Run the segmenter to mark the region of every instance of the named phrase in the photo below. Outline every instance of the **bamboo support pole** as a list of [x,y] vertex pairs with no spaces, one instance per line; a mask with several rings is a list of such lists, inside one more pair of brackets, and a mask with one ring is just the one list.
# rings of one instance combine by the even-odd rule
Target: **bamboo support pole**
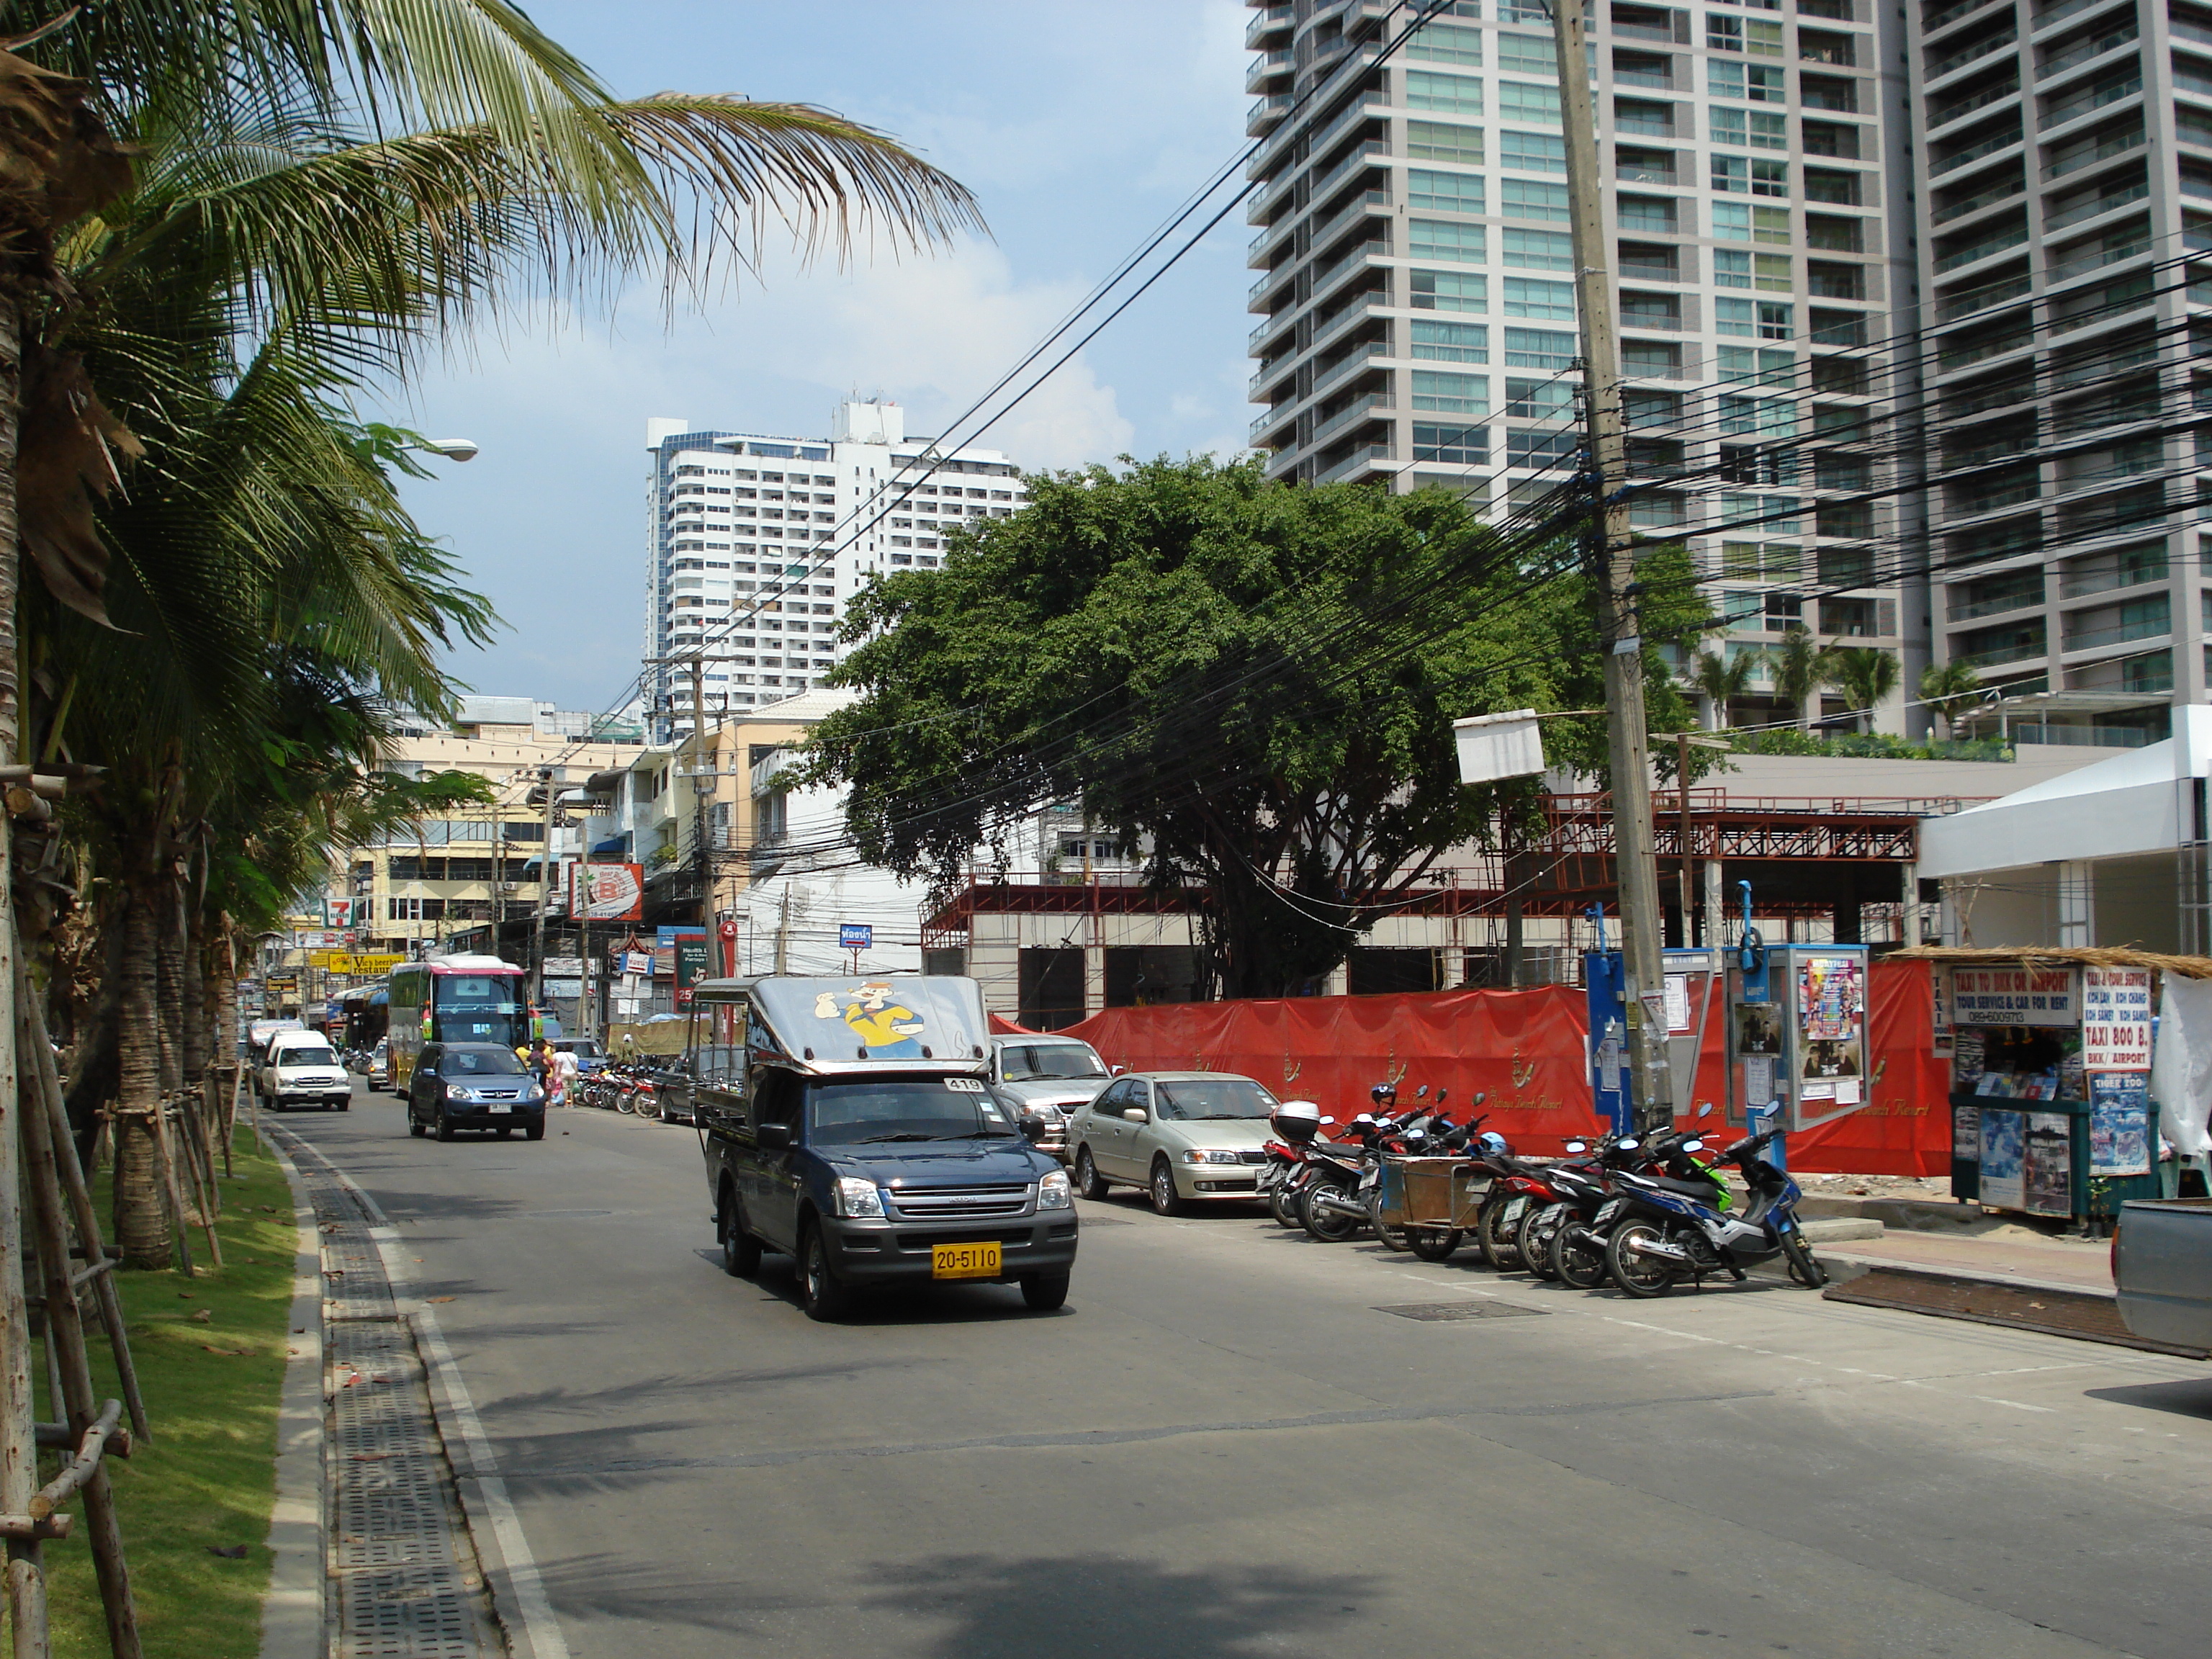
[[[37,1541],[47,1539],[66,1539],[70,1533],[74,1517],[64,1514],[39,1519],[26,1514],[0,1513],[0,1537],[9,1540],[10,1563],[15,1562],[17,1541],[23,1543],[29,1560],[37,1562]],[[16,1626],[14,1650],[17,1659],[33,1655],[42,1659],[51,1651],[46,1642],[43,1582],[40,1582],[36,1629]],[[21,1617],[15,1610],[17,1605],[11,1600],[11,1616]]]
[[[145,1130],[150,1136],[165,1211],[173,1230],[173,1248],[181,1270],[187,1278],[196,1277],[173,1155],[167,1139],[166,1110],[158,1103],[149,1110],[133,1110],[129,1115],[146,1119]],[[118,1156],[121,1133],[118,1121]]]
[[211,1200],[203,1182],[203,1170],[188,1097],[179,1099],[174,1106],[163,1107],[164,1116],[174,1112],[178,1138],[181,1140],[186,1184],[191,1199],[194,1218],[198,1220],[208,1244],[211,1267],[219,1267],[222,1265],[220,1241],[215,1227]]
[[27,995],[21,1000],[29,1035],[27,1051],[33,1063],[54,1154],[54,1164],[88,1265],[76,1275],[72,1284],[92,1283],[135,1435],[151,1443],[147,1415],[137,1380],[118,1290],[113,1280],[114,1259],[105,1249],[96,1209],[83,1168],[80,1165],[42,1010],[36,999]]
[[[26,1511],[35,1519],[47,1516],[68,1496],[81,1490],[113,1659],[137,1659],[141,1650],[120,1522],[102,1455],[124,1409],[120,1400],[99,1407],[91,1376],[89,1350],[70,1258],[70,1218],[63,1191],[52,1124],[44,1109],[21,1113],[21,1146],[44,1280],[45,1314],[49,1340],[58,1358],[59,1395],[54,1404],[80,1442],[76,1457],[56,1480],[33,1496]],[[28,1096],[42,1099],[45,1093],[38,1056],[52,1054],[31,1015],[32,995],[19,963],[15,981],[19,1063],[30,1072]],[[88,1251],[98,1249],[96,1234],[86,1241]]]
[[[5,1537],[5,1594],[12,1635],[12,1659],[49,1659],[46,1583],[40,1539],[58,1534],[31,1519],[28,1510],[39,1484],[29,1326],[23,1273],[19,1141],[23,1117],[14,1085],[13,1058],[0,1075],[0,1534]],[[5,897],[5,829],[0,826],[0,930],[13,932]],[[14,1022],[0,1022],[0,1038],[13,1037]]]

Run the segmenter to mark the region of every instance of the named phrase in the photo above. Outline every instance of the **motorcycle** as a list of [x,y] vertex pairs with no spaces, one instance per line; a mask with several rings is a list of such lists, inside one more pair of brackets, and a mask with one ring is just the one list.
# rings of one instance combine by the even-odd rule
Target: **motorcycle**
[[[1617,1176],[1624,1170],[1641,1173],[1725,1210],[1731,1201],[1723,1178],[1692,1155],[1701,1145],[1686,1130],[1668,1130],[1646,1141],[1635,1137],[1603,1137],[1595,1151],[1580,1140],[1566,1144],[1571,1160],[1553,1166],[1548,1175],[1559,1202],[1526,1212],[1517,1243],[1531,1272],[1586,1290],[1596,1288],[1607,1278],[1603,1235],[1593,1230],[1595,1218],[1618,1186]],[[1700,1120],[1712,1110],[1707,1103],[1697,1113]]]
[[1624,1293],[1641,1299],[1664,1296],[1686,1275],[1700,1286],[1707,1274],[1723,1271],[1741,1283],[1747,1267],[1779,1256],[1786,1261],[1790,1278],[1809,1289],[1819,1289],[1827,1277],[1802,1238],[1796,1212],[1802,1192],[1787,1174],[1759,1156],[1780,1131],[1771,1130],[1734,1143],[1719,1153],[1719,1162],[1737,1165],[1752,1193],[1750,1207],[1739,1218],[1675,1188],[1681,1184],[1623,1172],[1617,1190],[1598,1213],[1595,1226],[1609,1226],[1606,1246],[1608,1274]]

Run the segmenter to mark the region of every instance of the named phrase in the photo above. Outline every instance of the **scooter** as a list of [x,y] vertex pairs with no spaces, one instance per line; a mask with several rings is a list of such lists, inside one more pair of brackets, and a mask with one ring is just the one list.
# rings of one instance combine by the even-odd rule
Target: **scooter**
[[[1607,1230],[1607,1273],[1625,1294],[1642,1299],[1666,1295],[1685,1276],[1700,1286],[1707,1274],[1726,1271],[1737,1283],[1745,1279],[1744,1267],[1779,1255],[1786,1260],[1790,1277],[1807,1288],[1818,1289],[1828,1280],[1802,1237],[1796,1212],[1802,1192],[1788,1175],[1759,1156],[1780,1131],[1771,1130],[1734,1143],[1719,1154],[1719,1162],[1735,1164],[1742,1171],[1752,1195],[1751,1205],[1741,1218],[1724,1214],[1717,1206],[1671,1188],[1679,1184],[1624,1172],[1617,1177],[1617,1190],[1595,1218],[1594,1231]],[[1684,1151],[1699,1150],[1701,1143],[1686,1142]]]

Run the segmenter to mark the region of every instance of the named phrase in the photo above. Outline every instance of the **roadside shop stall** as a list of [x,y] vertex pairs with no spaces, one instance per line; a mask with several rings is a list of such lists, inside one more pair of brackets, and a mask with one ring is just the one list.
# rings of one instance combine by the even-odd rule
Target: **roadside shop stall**
[[1923,945],[1895,954],[1931,964],[1934,1045],[1949,1050],[1952,1194],[1989,1208],[2092,1224],[2114,1217],[2125,1199],[2159,1197],[2160,1109],[2153,1090],[2154,1017],[2166,979],[2212,980],[2212,959],[2104,947],[1982,949]]

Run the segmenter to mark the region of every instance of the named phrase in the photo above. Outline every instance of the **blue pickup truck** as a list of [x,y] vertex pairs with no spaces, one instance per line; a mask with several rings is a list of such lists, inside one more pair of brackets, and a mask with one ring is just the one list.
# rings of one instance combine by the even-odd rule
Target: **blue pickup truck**
[[696,1080],[693,1098],[719,1241],[728,1272],[750,1278],[770,1249],[795,1258],[805,1311],[817,1321],[841,1318],[860,1287],[957,1279],[1018,1285],[1030,1309],[1051,1311],[1066,1303],[1079,1236],[1069,1182],[1056,1161],[1030,1142],[1012,1103],[993,1090],[987,1020],[975,981],[943,975],[825,978],[775,975],[702,981],[694,988],[694,1018],[702,1026],[696,1052],[724,1057],[717,1070]]

